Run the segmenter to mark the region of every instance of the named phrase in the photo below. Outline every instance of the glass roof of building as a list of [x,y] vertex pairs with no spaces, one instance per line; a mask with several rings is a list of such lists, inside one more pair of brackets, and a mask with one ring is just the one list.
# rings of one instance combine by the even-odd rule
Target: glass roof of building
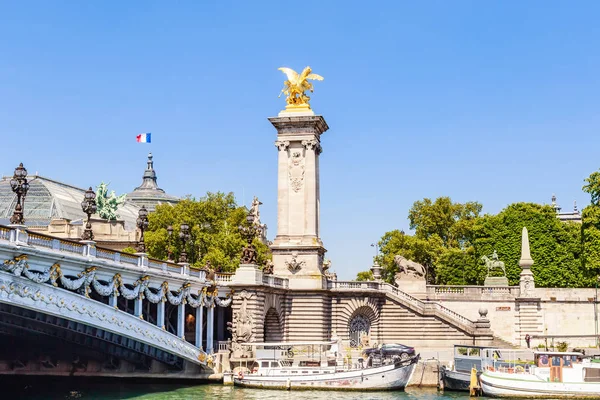
[[[64,219],[75,221],[86,218],[81,208],[81,203],[84,197],[85,189],[80,188],[39,176],[28,176],[30,187],[25,199],[24,210],[25,224],[29,225],[46,226],[53,219]],[[11,177],[3,177],[0,181],[0,224],[7,224],[14,211],[17,199],[10,186]],[[134,230],[139,207],[126,201],[117,211],[121,220],[125,220],[125,229],[129,231]]]

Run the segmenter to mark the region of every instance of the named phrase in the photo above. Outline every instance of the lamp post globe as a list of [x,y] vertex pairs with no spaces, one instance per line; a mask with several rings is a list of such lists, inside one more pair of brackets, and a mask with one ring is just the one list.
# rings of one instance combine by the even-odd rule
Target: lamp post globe
[[189,225],[183,222],[180,226],[179,238],[180,238],[182,244],[182,248],[179,259],[179,263],[188,263],[187,258],[186,245],[190,238],[189,227]]
[[141,253],[145,253],[144,233],[147,229],[149,225],[148,214],[148,210],[143,205],[138,212],[138,217],[136,221],[136,225],[140,230],[140,236],[137,247],[137,251]]
[[24,168],[23,163],[20,163],[18,167],[15,169],[13,177],[10,182],[11,189],[17,196],[17,201],[15,207],[14,213],[10,220],[11,224],[21,225],[25,223],[24,216],[24,203],[26,195],[29,189],[29,184],[27,180],[27,170]]
[[89,188],[84,194],[84,199],[81,204],[82,210],[87,216],[86,226],[82,236],[82,240],[92,241],[94,237],[91,225],[91,215],[97,212],[97,207],[96,200],[96,195],[91,186]]

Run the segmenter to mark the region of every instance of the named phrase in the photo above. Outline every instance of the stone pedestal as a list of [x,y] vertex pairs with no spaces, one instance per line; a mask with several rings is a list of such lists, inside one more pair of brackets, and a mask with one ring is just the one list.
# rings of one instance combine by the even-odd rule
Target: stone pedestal
[[427,291],[426,286],[427,284],[425,279],[408,274],[397,274],[396,277],[395,282],[398,288],[399,289],[405,292],[416,296],[417,297],[425,297]]
[[325,249],[320,238],[320,216],[319,156],[322,151],[319,138],[328,128],[323,116],[314,116],[311,112],[290,112],[286,111],[278,117],[268,118],[277,130],[277,139],[275,143],[279,151],[278,162],[278,217],[277,234],[271,247],[273,255],[274,275],[290,278],[289,285],[291,289],[322,289],[327,284],[323,274],[323,260]]
[[236,271],[235,275],[232,278],[232,283],[238,285],[250,286],[257,285],[262,285],[263,274],[257,265],[251,264],[241,264]]
[[484,281],[484,286],[501,286],[505,287],[510,285],[509,284],[507,277],[489,277],[488,275]]

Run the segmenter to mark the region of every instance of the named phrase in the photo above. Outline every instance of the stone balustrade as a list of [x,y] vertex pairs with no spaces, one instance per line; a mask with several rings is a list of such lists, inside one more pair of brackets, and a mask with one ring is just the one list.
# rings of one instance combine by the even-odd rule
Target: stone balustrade
[[443,300],[458,299],[471,299],[478,300],[482,298],[490,296],[495,297],[500,297],[508,299],[513,299],[519,296],[519,286],[453,286],[427,285],[426,290],[427,299]]

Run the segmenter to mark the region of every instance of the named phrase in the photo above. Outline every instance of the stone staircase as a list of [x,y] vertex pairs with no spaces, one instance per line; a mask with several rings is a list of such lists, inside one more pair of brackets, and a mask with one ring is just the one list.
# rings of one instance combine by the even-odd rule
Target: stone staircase
[[380,314],[380,332],[381,338],[385,338],[385,342],[391,343],[395,342],[417,347],[437,347],[441,345],[468,344],[472,344],[472,338],[455,327],[433,316],[428,316],[420,315],[411,310],[406,308],[390,296],[388,296]]

